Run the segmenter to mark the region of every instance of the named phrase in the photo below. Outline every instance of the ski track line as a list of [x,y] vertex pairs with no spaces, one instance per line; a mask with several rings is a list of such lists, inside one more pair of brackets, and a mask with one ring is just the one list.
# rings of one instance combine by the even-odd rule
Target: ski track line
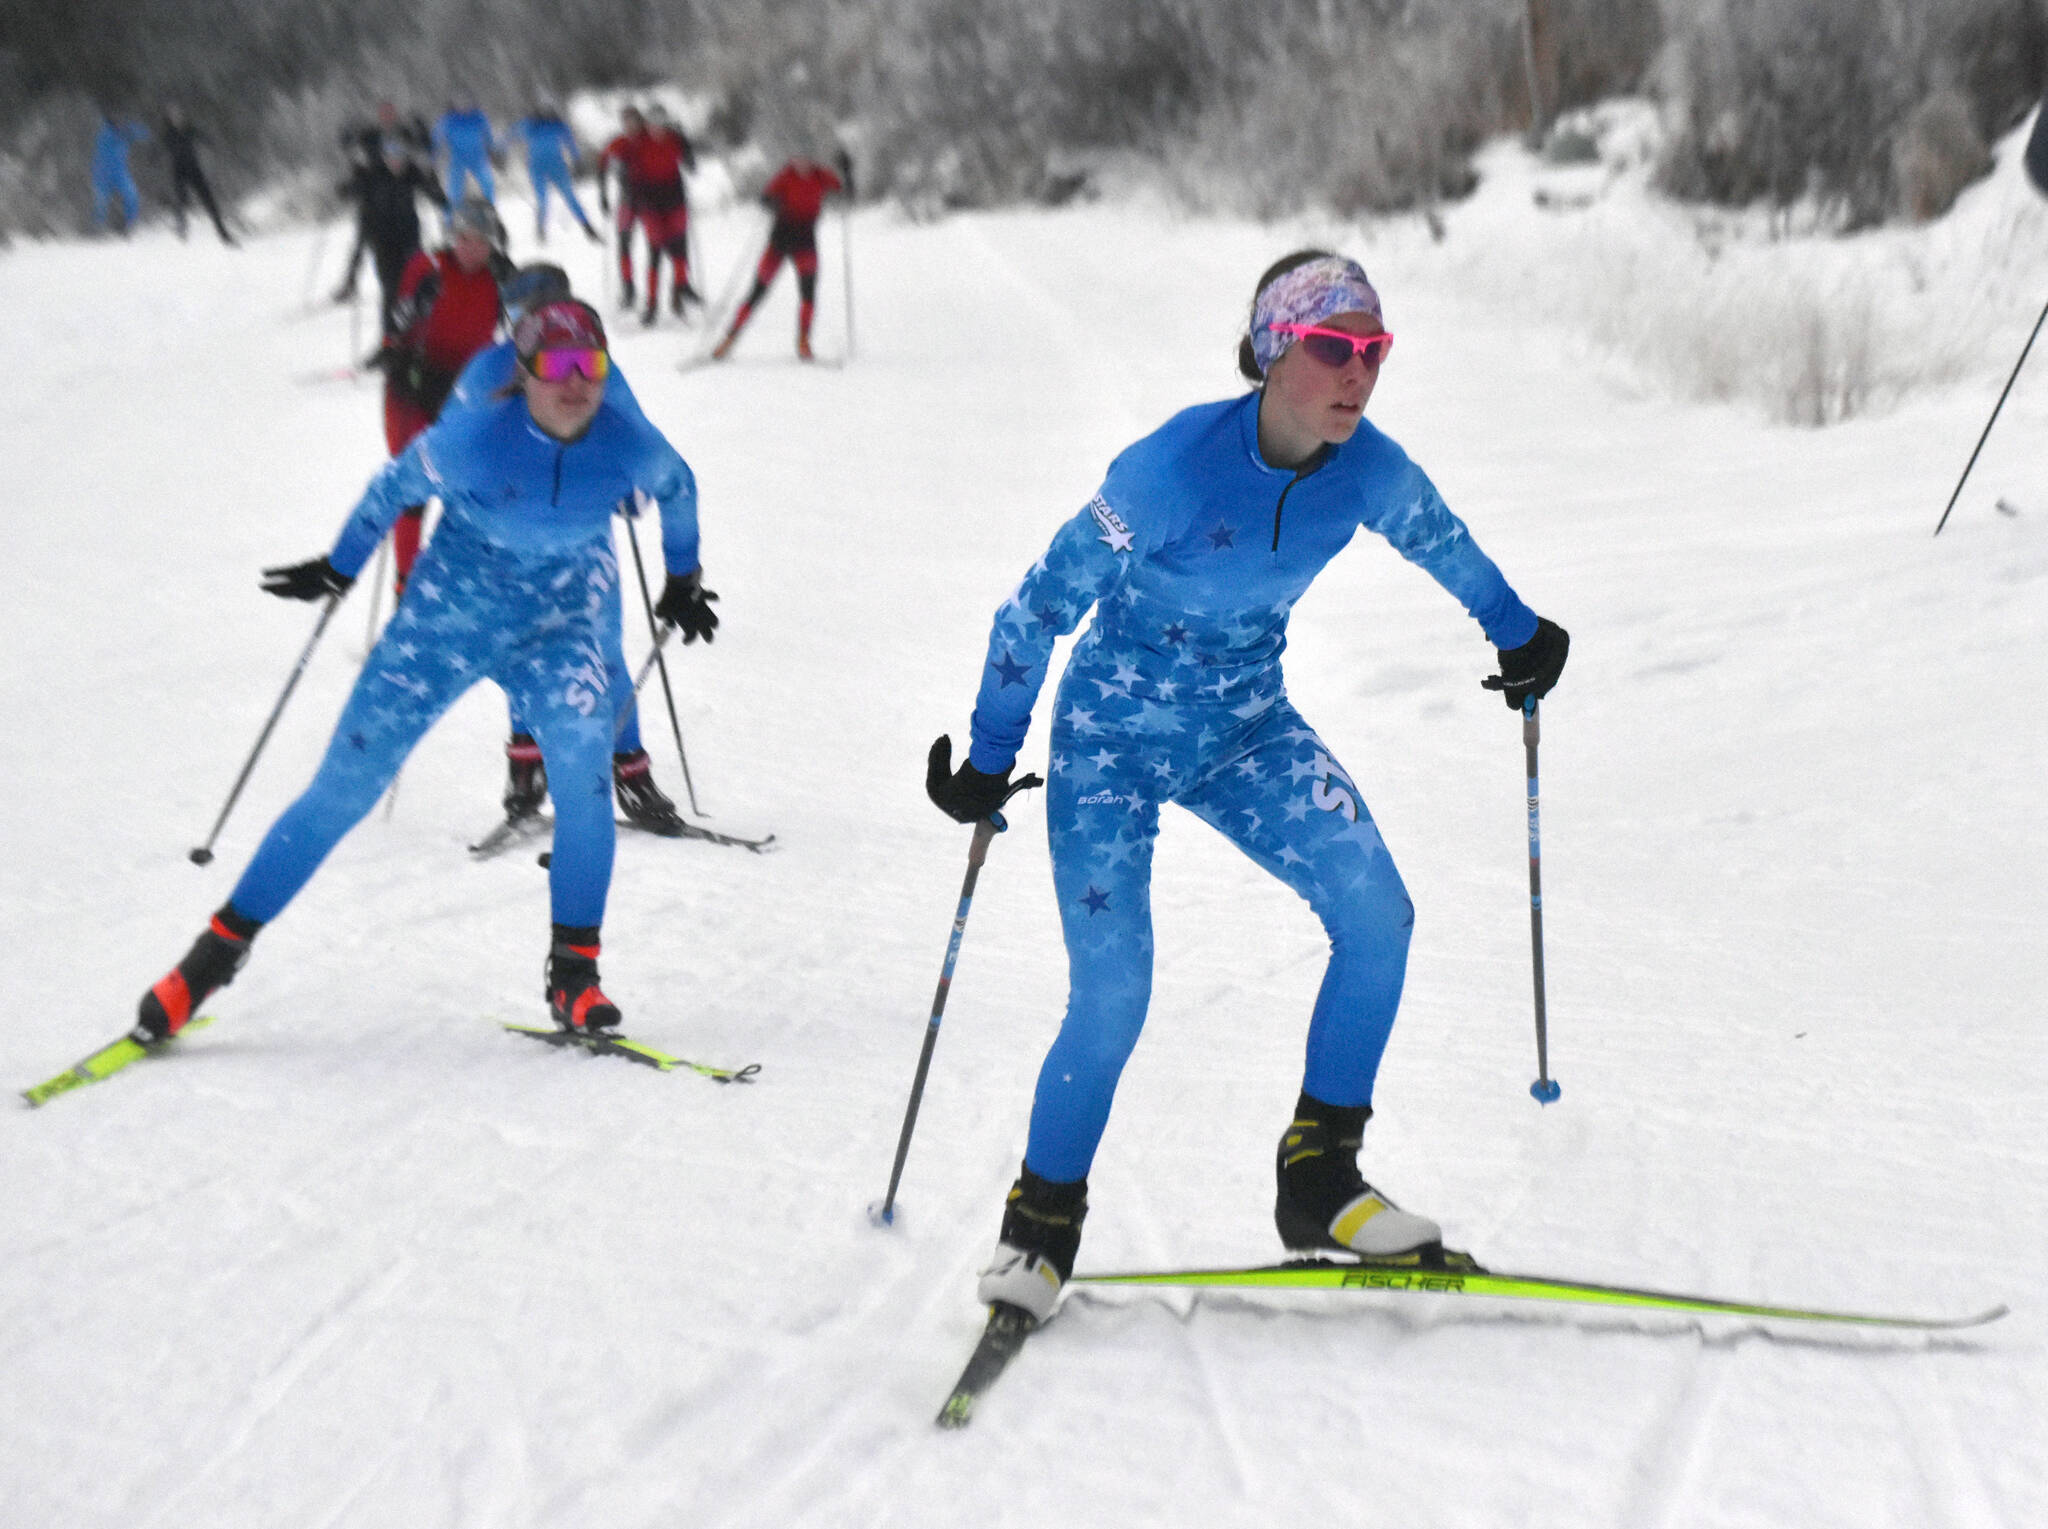
[[311,1367],[338,1344],[355,1316],[362,1310],[374,1308],[405,1282],[415,1264],[410,1254],[401,1254],[387,1261],[380,1271],[358,1280],[352,1289],[311,1322],[291,1344],[282,1358],[254,1383],[254,1394],[227,1428],[225,1441],[213,1450],[195,1474],[163,1500],[159,1507],[135,1523],[139,1529],[165,1523],[204,1522],[181,1511],[180,1504],[197,1492],[245,1448],[260,1426],[274,1413]]
[[1659,1529],[1685,1529],[1700,1523],[1698,1493],[1711,1462],[1711,1451],[1705,1447],[1734,1356],[1697,1349],[1683,1361],[1684,1371],[1671,1401],[1632,1452],[1631,1485],[1618,1520],[1621,1524],[1655,1526]]
[[[806,1522],[824,1498],[819,1482],[839,1487],[895,1476],[898,1462],[926,1448],[915,1417],[891,1430],[887,1419],[845,1408],[842,1389],[811,1387],[802,1390],[802,1410],[813,1422],[801,1434],[809,1443],[793,1460],[781,1450],[792,1422],[790,1412],[773,1414],[778,1424],[770,1435],[755,1434],[748,1442],[751,1453],[764,1459],[758,1478],[774,1484],[758,1498],[706,1521],[705,1529],[748,1523],[783,1525]],[[804,1333],[788,1336],[781,1346],[789,1350],[760,1384],[767,1391],[817,1373],[823,1345],[833,1329],[859,1334],[873,1331],[891,1306],[909,1305],[912,1309],[890,1325],[899,1332],[939,1336],[942,1347],[946,1326],[934,1319],[938,1306],[951,1303],[972,1275],[973,1257],[961,1256],[938,1279],[912,1256],[869,1298],[832,1315]],[[843,1443],[862,1430],[884,1430],[890,1442],[879,1451],[871,1446],[858,1454],[868,1465],[856,1476],[845,1472]],[[955,1356],[949,1349],[932,1373],[932,1414],[972,1344],[965,1340]],[[871,1271],[873,1262],[858,1243],[849,1248],[845,1261],[857,1273]]]
[[[2000,1513],[1956,1418],[1954,1402],[1939,1374],[1924,1374],[1934,1356],[1928,1353],[1921,1364],[1894,1374],[1887,1365],[1874,1369],[1874,1380],[1898,1421],[1898,1432],[1912,1461],[1922,1493],[1913,1507],[1912,1523],[1924,1526],[1955,1526],[1959,1529],[2002,1529],[2012,1521]],[[1926,1437],[1931,1427],[1939,1436]]]
[[[1176,1319],[1183,1335],[1182,1342],[1236,1485],[1239,1498],[1249,1505],[1260,1500],[1260,1484],[1241,1433],[1229,1413],[1203,1330],[1198,1324],[1199,1302],[1190,1298],[1183,1314],[1167,1304],[1166,1311]],[[1139,1230],[1145,1265],[1152,1267],[1170,1267],[1175,1255],[1168,1238],[1163,1235],[1147,1195],[1135,1196],[1129,1213]]]

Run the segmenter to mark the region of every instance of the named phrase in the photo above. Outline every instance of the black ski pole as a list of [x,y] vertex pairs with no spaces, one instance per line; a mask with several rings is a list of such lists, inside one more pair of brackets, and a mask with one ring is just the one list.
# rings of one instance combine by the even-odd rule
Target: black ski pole
[[342,598],[339,593],[327,597],[318,621],[287,681],[204,844],[191,850],[188,856],[192,862],[204,866],[213,860],[213,846],[250,776],[309,660]]
[[659,655],[669,636],[675,629],[672,623],[663,621],[655,634],[652,648],[634,676],[630,693],[616,710],[614,734],[615,742],[622,733],[640,692],[656,668]]
[[629,512],[625,517],[629,535],[629,540],[650,632],[657,636],[653,657],[658,668],[693,816],[704,816],[696,799],[663,650],[664,643],[657,631],[657,622],[637,538],[634,514]]
[[2013,386],[2045,322],[2048,322],[2048,305],[2045,305],[2006,383],[1933,534],[1938,537],[1946,522]]
[[1542,920],[1538,771],[1538,749],[1540,730],[1537,699],[1532,695],[1523,700],[1523,737],[1526,758],[1530,896],[1534,1008],[1539,1076],[1529,1091],[1542,1104],[1556,1101],[1562,1092],[1558,1083],[1549,1077],[1547,1055],[1547,1025]]
[[[879,1226],[893,1225],[895,1214],[894,1202],[907,1156],[960,949],[977,880],[992,838],[1009,826],[999,809],[975,824],[961,894],[918,1061],[885,1197],[869,1209],[870,1221]],[[1007,796],[1043,783],[1037,775],[1027,775],[1012,786]]]

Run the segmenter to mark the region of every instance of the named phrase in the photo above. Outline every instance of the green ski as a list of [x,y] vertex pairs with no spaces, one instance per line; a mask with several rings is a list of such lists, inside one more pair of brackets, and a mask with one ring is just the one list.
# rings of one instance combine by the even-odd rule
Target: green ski
[[2003,1303],[1973,1315],[1958,1317],[1921,1317],[1847,1312],[1732,1300],[1547,1277],[1491,1272],[1469,1262],[1463,1254],[1449,1253],[1445,1268],[1308,1260],[1245,1268],[1076,1275],[1070,1283],[1080,1286],[1167,1286],[1238,1289],[1384,1291],[1580,1303],[1691,1313],[1901,1329],[1950,1330],[1984,1325],[2008,1314]]
[[[176,1039],[152,1043],[139,1042],[129,1034],[94,1052],[71,1067],[44,1082],[21,1092],[30,1107],[38,1107],[57,1095],[103,1080],[144,1058],[162,1054]],[[200,1015],[188,1022],[180,1033],[181,1037],[212,1023],[213,1015]]]
[[728,1069],[673,1056],[616,1033],[575,1033],[552,1027],[503,1023],[504,1030],[534,1038],[550,1045],[587,1051],[592,1054],[616,1056],[663,1071],[685,1069],[720,1083],[748,1083],[760,1070],[760,1063],[751,1063],[737,1069]]

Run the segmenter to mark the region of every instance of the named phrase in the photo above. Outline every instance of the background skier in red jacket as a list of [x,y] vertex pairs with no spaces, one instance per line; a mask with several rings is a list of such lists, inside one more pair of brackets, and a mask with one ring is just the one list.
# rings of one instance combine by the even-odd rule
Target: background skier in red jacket
[[607,165],[617,162],[621,174],[616,224],[623,307],[633,308],[635,296],[632,237],[636,225],[644,231],[648,246],[646,302],[642,315],[643,324],[654,324],[659,312],[659,262],[664,253],[671,259],[671,310],[681,317],[686,302],[702,300],[690,279],[687,236],[689,212],[683,175],[697,166],[694,151],[684,134],[656,107],[646,116],[630,105],[621,112],[623,132],[608,143],[598,159],[600,206],[608,206],[605,175]]
[[835,193],[852,194],[850,160],[843,150],[838,157],[838,171],[803,156],[791,159],[769,181],[760,199],[775,217],[751,290],[735,315],[729,329],[712,354],[714,359],[725,359],[786,257],[795,268],[799,287],[797,355],[808,362],[813,356],[809,336],[814,314],[818,266],[816,227],[825,198]]
[[[375,363],[386,372],[384,421],[388,451],[395,458],[438,417],[467,361],[492,343],[501,310],[499,281],[513,269],[503,251],[503,229],[490,205],[475,196],[461,203],[449,217],[450,246],[431,253],[416,251],[402,272],[394,308],[394,333],[379,352]],[[420,546],[424,504],[403,508],[392,529],[397,591],[402,594]]]

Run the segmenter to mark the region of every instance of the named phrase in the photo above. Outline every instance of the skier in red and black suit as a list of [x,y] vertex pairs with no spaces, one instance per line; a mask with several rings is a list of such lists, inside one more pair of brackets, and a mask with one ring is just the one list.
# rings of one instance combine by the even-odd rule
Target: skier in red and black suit
[[853,195],[851,162],[843,150],[838,157],[838,171],[805,157],[792,158],[766,185],[760,199],[775,217],[751,290],[737,312],[727,333],[712,353],[714,359],[725,359],[786,257],[795,268],[799,287],[797,356],[808,362],[813,356],[809,336],[814,313],[818,265],[816,227],[826,197],[838,192]]
[[[384,419],[388,450],[394,458],[435,421],[468,360],[492,344],[501,311],[500,283],[513,269],[503,250],[503,228],[489,204],[474,196],[449,214],[450,246],[430,254],[416,250],[402,273],[394,306],[395,333],[386,340],[374,363],[386,372]],[[420,545],[425,504],[405,506],[392,528],[397,590],[402,595]]]
[[605,206],[605,165],[615,161],[620,165],[621,184],[616,228],[624,307],[632,308],[635,294],[631,241],[636,223],[644,230],[649,251],[643,324],[654,324],[659,310],[659,261],[664,252],[670,258],[672,275],[671,308],[680,317],[687,301],[702,301],[690,280],[687,237],[689,212],[683,174],[696,168],[695,152],[684,134],[656,107],[651,120],[630,106],[622,111],[623,132],[604,148],[599,164],[600,204]]

